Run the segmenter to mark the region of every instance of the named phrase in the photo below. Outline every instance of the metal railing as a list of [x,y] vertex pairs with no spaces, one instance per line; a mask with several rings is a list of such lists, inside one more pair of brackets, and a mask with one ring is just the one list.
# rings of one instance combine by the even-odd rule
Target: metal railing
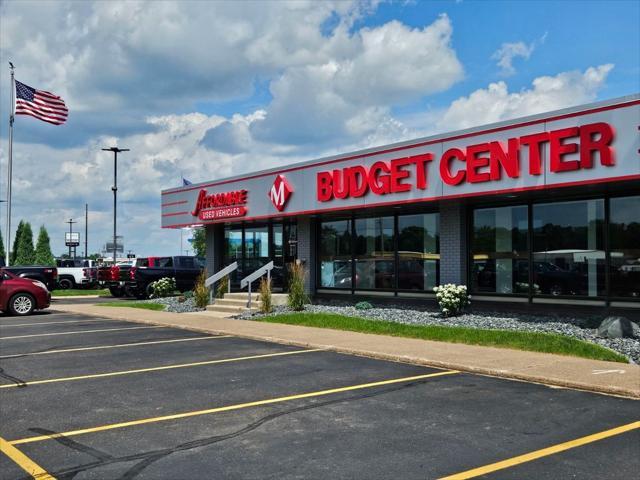
[[[205,286],[209,288],[210,292],[210,304],[214,304],[214,295],[213,290],[214,284],[224,277],[228,275],[234,271],[238,269],[238,263],[234,262],[216,273],[205,280]],[[229,279],[228,286],[228,292],[231,293],[231,282]]]
[[253,281],[254,281],[266,274],[269,282],[271,277],[271,271],[274,267],[274,262],[272,261],[261,267],[252,273],[241,280],[240,285],[241,290],[246,286],[248,286],[248,302],[247,307],[251,310],[252,296],[251,285]]

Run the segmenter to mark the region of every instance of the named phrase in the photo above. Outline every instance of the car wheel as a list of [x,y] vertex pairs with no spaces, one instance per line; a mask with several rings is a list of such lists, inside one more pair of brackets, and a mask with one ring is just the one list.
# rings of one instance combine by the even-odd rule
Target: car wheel
[[31,314],[34,310],[36,305],[34,297],[29,294],[25,293],[19,293],[12,297],[9,303],[9,308],[10,312],[14,315],[22,316]]
[[121,297],[123,293],[120,287],[109,287],[109,290],[112,296],[115,297]]
[[63,290],[71,289],[74,288],[74,283],[71,279],[65,278],[61,278],[58,283],[60,288]]
[[147,298],[151,298],[154,292],[153,283],[151,283],[146,286],[145,290]]
[[550,294],[554,296],[558,296],[563,294],[563,289],[561,285],[557,284],[554,284],[550,287],[549,292]]

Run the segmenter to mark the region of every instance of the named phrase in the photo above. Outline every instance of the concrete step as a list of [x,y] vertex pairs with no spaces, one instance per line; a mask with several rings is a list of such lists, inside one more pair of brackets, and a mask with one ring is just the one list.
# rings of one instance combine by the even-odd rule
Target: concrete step
[[[246,307],[249,300],[246,298],[240,299],[232,298],[224,298],[215,300],[215,305]],[[255,300],[252,301],[252,306],[258,306],[261,301]]]
[[219,305],[213,304],[215,305],[208,305],[207,308],[208,311],[222,312],[233,313],[241,313],[248,310],[245,306],[237,306]]
[[[225,299],[243,299],[247,302],[249,297],[247,292],[235,292],[231,293],[225,293],[224,296]],[[259,294],[255,293],[252,293],[252,300],[255,301],[259,300]]]

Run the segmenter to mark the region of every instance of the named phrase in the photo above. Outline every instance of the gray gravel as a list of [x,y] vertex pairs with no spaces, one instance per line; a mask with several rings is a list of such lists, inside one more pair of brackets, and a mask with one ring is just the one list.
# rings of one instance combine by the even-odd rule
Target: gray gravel
[[180,297],[175,296],[171,297],[160,298],[145,300],[146,303],[153,303],[165,305],[165,311],[175,313],[184,313],[202,311],[206,309],[197,307],[193,298],[188,298],[181,302],[179,300]]
[[[640,363],[640,339],[631,338],[615,339],[610,339],[599,337],[595,328],[590,328],[594,323],[594,319],[565,316],[552,317],[548,316],[524,314],[507,314],[495,312],[468,313],[455,317],[444,317],[437,311],[414,310],[396,307],[382,308],[378,307],[361,311],[351,306],[321,305],[307,305],[304,311],[315,312],[334,313],[371,319],[390,321],[413,325],[434,325],[455,326],[484,329],[512,330],[561,334],[600,345],[611,349],[628,357],[634,363]],[[277,307],[273,313],[284,313],[288,311],[287,307]],[[249,314],[244,314],[238,318],[251,318]]]

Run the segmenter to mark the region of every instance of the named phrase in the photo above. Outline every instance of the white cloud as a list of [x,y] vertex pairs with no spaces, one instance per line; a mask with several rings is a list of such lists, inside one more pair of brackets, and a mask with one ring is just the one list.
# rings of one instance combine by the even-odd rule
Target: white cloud
[[564,72],[554,76],[541,76],[532,81],[532,88],[510,93],[504,81],[492,83],[485,89],[478,89],[468,96],[457,99],[446,110],[437,124],[440,130],[451,130],[486,124],[516,117],[534,114],[594,101],[598,92],[604,85],[609,72],[613,69],[612,63],[590,68],[583,72],[575,71]]
[[515,69],[513,66],[513,62],[515,58],[520,57],[526,60],[530,57],[535,48],[534,44],[527,45],[523,42],[517,42],[515,43],[503,43],[499,49],[493,54],[491,58],[498,61],[497,64],[501,69],[502,75],[507,76],[515,74]]

